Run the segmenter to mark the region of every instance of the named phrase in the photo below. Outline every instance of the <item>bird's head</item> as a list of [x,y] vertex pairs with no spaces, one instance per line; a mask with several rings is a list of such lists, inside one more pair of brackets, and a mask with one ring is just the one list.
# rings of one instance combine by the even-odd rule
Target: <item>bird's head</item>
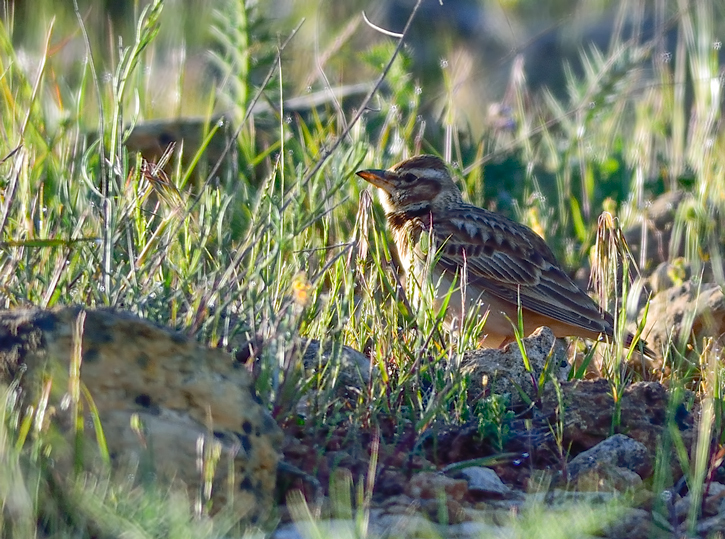
[[445,209],[462,201],[461,192],[453,181],[445,164],[440,158],[430,155],[420,155],[398,163],[388,170],[374,169],[358,171],[357,175],[361,177],[382,191],[382,203],[387,213],[409,213],[416,214]]

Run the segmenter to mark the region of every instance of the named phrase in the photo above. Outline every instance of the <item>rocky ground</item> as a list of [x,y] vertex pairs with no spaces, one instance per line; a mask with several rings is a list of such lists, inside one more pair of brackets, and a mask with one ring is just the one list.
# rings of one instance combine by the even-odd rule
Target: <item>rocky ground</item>
[[[503,451],[496,451],[475,424],[435,427],[424,437],[416,438],[411,425],[392,417],[374,434],[367,432],[352,434],[342,426],[322,434],[318,431],[311,437],[300,427],[285,424],[284,463],[294,465],[293,471],[280,469],[280,482],[304,491],[308,500],[317,500],[322,529],[332,528],[332,536],[351,533],[358,525],[353,519],[335,519],[334,497],[319,485],[332,485],[342,471],[357,481],[369,475],[372,448],[376,448],[377,470],[373,493],[369,503],[369,528],[379,537],[521,537],[520,516],[544,507],[547,512],[560,513],[563,521],[557,524],[567,526],[568,514],[583,504],[603,506],[618,499],[629,501],[629,506],[601,516],[589,533],[611,537],[676,537],[680,532],[689,508],[689,499],[675,453],[665,457],[674,464],[667,472],[676,486],[666,492],[668,517],[662,521],[653,510],[659,496],[652,489],[656,455],[664,437],[675,437],[688,449],[694,442],[697,411],[688,411],[684,402],[673,406],[668,390],[658,382],[639,382],[626,386],[616,405],[607,379],[561,381],[558,388],[548,386],[535,404],[509,421],[511,431]],[[698,531],[705,535],[725,529],[725,505],[720,505],[725,486],[712,480],[705,499],[706,517]],[[285,522],[289,517],[283,511],[283,522],[273,537],[295,538],[307,536],[299,522]],[[542,336],[554,337],[547,330],[526,340],[534,352]],[[510,346],[499,355],[515,357],[523,364],[517,348]],[[562,527],[562,536],[587,537],[587,532],[572,535]],[[473,363],[483,355],[479,352],[469,355]],[[614,414],[620,416],[613,436]]]

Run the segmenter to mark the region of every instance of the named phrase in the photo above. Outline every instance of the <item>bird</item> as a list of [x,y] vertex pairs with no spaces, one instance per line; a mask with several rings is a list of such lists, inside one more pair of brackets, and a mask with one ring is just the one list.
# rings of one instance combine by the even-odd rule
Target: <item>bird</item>
[[[480,313],[487,313],[480,345],[487,348],[500,348],[514,341],[519,305],[523,315],[524,331],[527,336],[540,326],[548,326],[556,337],[580,337],[595,340],[614,339],[615,325],[613,316],[598,305],[562,268],[544,239],[530,228],[502,215],[465,202],[447,167],[441,158],[433,155],[418,155],[386,169],[359,170],[356,174],[380,190],[380,199],[386,214],[387,224],[397,249],[402,271],[422,283],[426,275],[436,287],[435,304],[438,309],[447,301],[446,319],[451,327],[459,323],[466,309],[478,308]],[[432,267],[424,244],[430,249],[437,248]],[[625,346],[631,346],[633,335],[625,335]],[[458,293],[449,293],[451,286],[457,286]],[[463,289],[466,295],[465,304],[461,297]],[[459,283],[466,278],[465,288]]]

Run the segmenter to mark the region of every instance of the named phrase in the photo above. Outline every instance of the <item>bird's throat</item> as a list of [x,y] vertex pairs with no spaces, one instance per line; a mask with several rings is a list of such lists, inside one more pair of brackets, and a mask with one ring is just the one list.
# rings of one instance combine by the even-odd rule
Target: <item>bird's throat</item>
[[427,204],[391,212],[386,215],[389,226],[393,232],[403,229],[410,226],[427,227],[431,220],[431,206]]

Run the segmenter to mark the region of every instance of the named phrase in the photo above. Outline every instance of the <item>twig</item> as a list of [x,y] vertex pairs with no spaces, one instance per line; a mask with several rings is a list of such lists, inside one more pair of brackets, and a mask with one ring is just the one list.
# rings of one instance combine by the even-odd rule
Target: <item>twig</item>
[[363,10],[362,16],[367,25],[376,31],[384,35],[401,39],[402,40],[404,36],[405,32],[401,34],[384,29],[372,23],[367,17],[366,13]]

